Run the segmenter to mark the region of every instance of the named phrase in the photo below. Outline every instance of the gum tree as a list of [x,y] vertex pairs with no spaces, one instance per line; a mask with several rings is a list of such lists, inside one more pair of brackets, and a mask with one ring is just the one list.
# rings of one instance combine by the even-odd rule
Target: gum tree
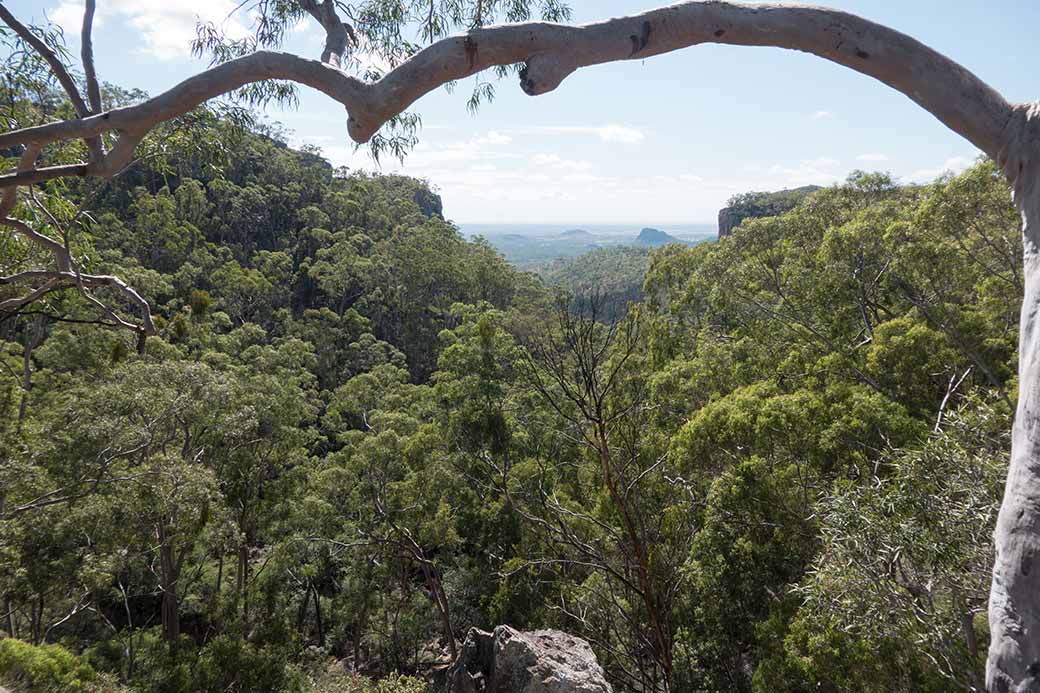
[[[344,105],[350,138],[398,153],[414,140],[416,120],[404,111],[423,95],[440,86],[491,69],[504,73],[516,67],[522,89],[531,96],[553,91],[576,69],[590,65],[648,57],[704,43],[777,47],[810,53],[868,75],[898,90],[999,163],[1008,180],[1023,221],[1025,291],[1020,324],[1020,392],[1006,489],[995,536],[996,554],[990,602],[991,639],[986,687],[995,691],[1024,690],[1035,683],[1040,662],[1040,568],[1034,565],[1040,542],[1040,214],[1040,103],[1013,104],[959,64],[904,34],[847,13],[819,7],[758,5],[702,1],[685,2],[631,16],[580,26],[527,21],[534,0],[410,0],[394,3],[371,0],[248,0],[239,7],[254,19],[255,33],[245,40],[228,41],[213,28],[201,27],[195,50],[214,55],[214,65],[153,98],[125,107],[105,110],[90,46],[95,0],[85,0],[80,59],[83,79],[75,77],[70,60],[46,31],[25,26],[0,3],[0,17],[8,37],[17,36],[19,60],[43,71],[66,92],[72,112],[34,122],[33,116],[6,116],[0,146],[18,158],[15,168],[0,176],[0,221],[47,262],[0,279],[0,287],[14,287],[14,294],[0,302],[0,311],[16,311],[57,290],[77,290],[112,322],[146,337],[155,332],[147,302],[118,277],[88,274],[80,268],[66,227],[34,197],[41,184],[73,177],[104,181],[126,169],[149,134],[214,98],[238,91],[254,103],[292,97],[293,84],[315,88]],[[309,16],[327,31],[319,61],[275,51],[289,26]],[[96,298],[97,290],[108,289],[140,313],[132,319]],[[562,20],[568,13],[556,0],[540,0],[543,19]],[[357,55],[379,56],[388,69],[359,72]],[[422,49],[403,39],[403,30],[418,25]],[[471,104],[491,92],[487,82],[479,83]],[[453,37],[445,34],[460,27],[469,30]],[[502,19],[524,23],[493,25]]]

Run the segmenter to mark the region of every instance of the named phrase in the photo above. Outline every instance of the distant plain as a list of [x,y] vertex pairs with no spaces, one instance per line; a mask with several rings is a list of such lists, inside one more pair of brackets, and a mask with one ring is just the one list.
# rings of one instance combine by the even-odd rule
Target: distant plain
[[636,245],[640,232],[644,228],[651,228],[667,233],[680,241],[692,244],[715,238],[717,231],[716,224],[584,224],[515,224],[493,223],[459,223],[459,227],[466,239],[482,236],[511,263],[520,266],[530,266],[542,264],[560,258],[575,257],[599,248],[623,245]]

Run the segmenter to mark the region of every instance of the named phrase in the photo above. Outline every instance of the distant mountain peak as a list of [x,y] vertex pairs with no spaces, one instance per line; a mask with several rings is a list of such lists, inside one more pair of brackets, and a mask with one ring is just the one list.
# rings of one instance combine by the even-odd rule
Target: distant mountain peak
[[579,237],[589,237],[593,235],[591,233],[583,229],[570,229],[564,231],[559,235],[572,238]]
[[682,243],[681,240],[665,232],[652,228],[643,228],[640,232],[636,240],[636,244],[650,246],[665,245],[675,243]]

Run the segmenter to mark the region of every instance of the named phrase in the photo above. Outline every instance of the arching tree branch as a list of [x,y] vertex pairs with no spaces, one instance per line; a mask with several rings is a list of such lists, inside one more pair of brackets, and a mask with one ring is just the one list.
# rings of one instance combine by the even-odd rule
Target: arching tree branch
[[[83,118],[92,112],[85,103],[76,84],[67,68],[55,51],[51,48],[30,29],[14,17],[4,5],[0,2],[0,19],[6,24],[24,41],[46,61],[52,72],[68,96],[78,116]],[[90,55],[88,78],[88,88],[92,78],[94,89],[98,88],[94,70],[90,40],[90,29],[93,19],[93,10],[94,0],[88,0],[87,5],[88,11],[84,18],[83,26],[84,50],[84,68],[87,69],[86,56]],[[85,138],[92,162],[100,160],[104,153],[100,137]],[[98,92],[98,102],[100,105],[100,92]]]
[[[566,77],[580,67],[621,60],[640,59],[704,43],[778,47],[809,52],[875,78],[901,91],[993,158],[1001,151],[1003,134],[1013,108],[997,92],[963,67],[907,35],[847,13],[823,8],[747,5],[725,2],[687,2],[637,15],[578,27],[541,23],[514,24],[478,29],[433,43],[374,83],[367,84],[320,62],[282,53],[262,51],[218,65],[141,104],[80,119],[37,126],[0,135],[0,147],[90,137],[115,130],[143,134],[158,124],[187,112],[201,103],[259,80],[286,79],[317,89],[347,107],[349,133],[356,142],[367,142],[381,126],[431,90],[493,66],[525,63],[520,86],[532,96],[554,90]],[[0,178],[0,187],[18,184],[9,178]]]
[[83,177],[87,176],[91,168],[89,164],[81,163],[39,168],[34,168],[5,175],[0,178],[5,186],[24,186],[31,185],[61,178],[74,177]]
[[[252,82],[274,79],[291,80],[319,90],[340,102],[361,110],[369,87],[360,81],[320,62],[278,52],[261,51],[213,67],[180,83],[166,92],[140,104],[74,120],[60,121],[0,134],[0,148],[29,143],[44,145],[55,142],[94,136],[113,131],[121,132],[121,139],[129,136],[141,139],[151,128],[184,114],[208,100],[235,90]],[[0,185],[6,186],[14,183],[7,182]]]
[[1024,295],[1020,318],[1019,359],[1019,393],[1012,438],[1012,452],[1004,495],[994,534],[996,554],[989,603],[990,644],[987,665],[987,690],[999,693],[1035,690],[1040,679],[1040,593],[1037,560],[1040,555],[1040,104],[1017,106],[1004,134],[1005,144],[997,159],[1013,186],[1014,199],[1023,219]]

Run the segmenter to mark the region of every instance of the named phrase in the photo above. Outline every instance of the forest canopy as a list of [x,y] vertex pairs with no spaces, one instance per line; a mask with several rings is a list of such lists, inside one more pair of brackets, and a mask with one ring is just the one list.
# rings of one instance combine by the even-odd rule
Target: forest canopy
[[[428,184],[410,178],[336,170],[315,152],[292,150],[272,128],[210,112],[192,120],[193,137],[138,165],[93,196],[72,242],[87,271],[125,276],[152,304],[157,332],[139,354],[133,333],[118,329],[73,287],[0,320],[2,434],[0,438],[0,628],[17,639],[0,640],[0,680],[64,689],[167,691],[425,690],[471,626],[557,627],[589,640],[617,691],[971,690],[982,677],[987,636],[984,610],[1013,400],[1022,246],[1006,185],[988,161],[929,185],[904,187],[882,174],[856,173],[842,184],[813,192],[781,215],[747,221],[718,243],[599,255],[570,271],[568,294],[510,266],[485,242],[464,240]],[[7,273],[34,263],[33,250],[11,234],[0,237],[0,263]],[[66,181],[54,185],[72,209],[84,203],[88,188]]]
[[[156,98],[97,80],[89,43],[94,2],[86,1],[78,71],[56,26],[25,27],[0,3],[0,189],[0,684],[26,690],[416,693],[440,690],[470,627],[557,628],[587,640],[617,692],[983,690],[989,627],[984,614],[995,551],[991,542],[1009,457],[1019,332],[1023,299],[1024,247],[1002,166],[1021,200],[1035,174],[1013,144],[1033,117],[937,53],[905,80],[892,55],[920,56],[912,39],[855,17],[799,7],[770,11],[768,20],[824,29],[789,32],[735,4],[692,3],[578,28],[496,22],[570,16],[561,1],[246,2],[253,33],[237,39],[201,24],[192,49],[213,67]],[[1000,160],[922,185],[902,185],[885,173],[855,172],[837,186],[735,196],[717,243],[597,251],[536,276],[511,266],[485,239],[466,240],[428,181],[335,168],[314,148],[295,149],[252,108],[294,101],[296,82],[315,86],[348,107],[347,132],[374,151],[401,155],[414,145],[419,116],[405,111],[425,90],[487,70],[518,75],[527,94],[549,92],[581,65],[644,57],[706,41],[704,16],[730,21],[714,39],[808,50],[891,83]],[[1009,619],[995,610],[989,677],[1017,677],[1015,618],[1032,613],[1028,604]],[[320,62],[271,51],[308,15],[327,33]],[[1004,505],[997,545],[1019,550],[1015,524],[1036,508]],[[1031,460],[1021,441],[1033,390],[1023,384],[1014,463]],[[1022,595],[1026,568],[996,562],[1009,594]],[[363,70],[357,55],[366,51],[401,71]],[[478,73],[470,109],[495,93]],[[852,27],[867,44],[827,39]]]

